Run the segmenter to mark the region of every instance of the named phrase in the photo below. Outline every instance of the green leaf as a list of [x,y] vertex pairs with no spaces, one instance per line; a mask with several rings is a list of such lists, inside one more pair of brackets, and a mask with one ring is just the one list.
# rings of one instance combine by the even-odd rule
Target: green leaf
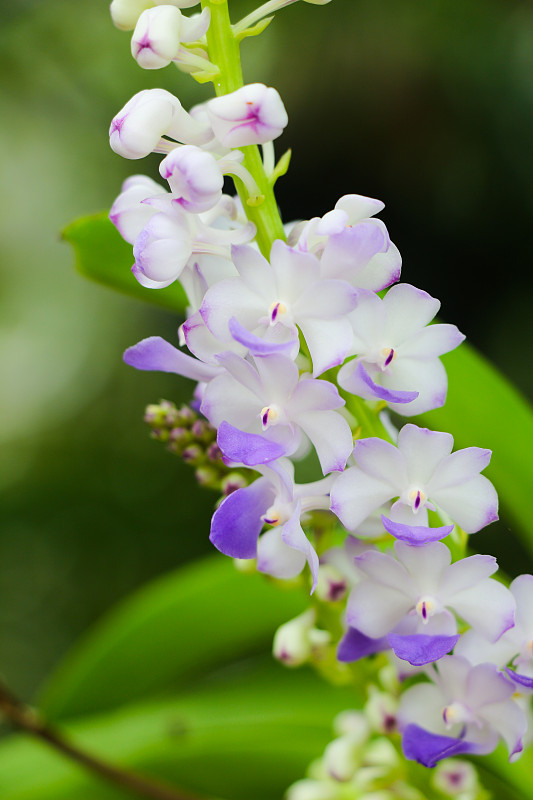
[[64,660],[45,688],[40,706],[46,715],[54,719],[103,710],[182,686],[219,666],[252,653],[270,651],[273,634],[279,625],[301,612],[307,604],[303,591],[289,591],[258,574],[246,575],[238,573],[230,559],[216,555],[197,563],[180,569],[150,584],[122,603],[94,628]]
[[[332,687],[308,670],[289,671],[270,660],[248,661],[214,677],[184,694],[149,703],[130,706],[111,713],[74,722],[68,725],[69,739],[93,754],[119,765],[166,781],[184,789],[230,800],[270,800],[281,797],[288,785],[303,776],[311,760],[319,756],[333,735],[331,725],[333,717],[342,710],[361,703],[360,693],[352,687]],[[103,800],[112,800],[128,796],[91,776],[42,744],[17,735],[0,744],[0,782],[2,800]]]
[[531,444],[533,440],[533,408],[504,376],[471,346],[464,344],[443,358],[448,375],[449,388],[446,406],[420,416],[416,421],[435,430],[448,431],[454,435],[455,449],[473,446],[479,446],[491,449],[493,454],[490,466],[484,473],[494,484],[498,492],[506,520],[516,526],[516,532],[533,553],[533,531],[530,520],[531,487],[533,483],[533,460],[531,456]]
[[69,225],[62,231],[62,237],[74,247],[77,269],[82,275],[131,297],[155,304],[168,310],[182,314],[188,304],[185,293],[178,281],[164,289],[148,289],[140,285],[131,272],[133,258],[131,245],[124,241],[108,217],[107,212],[80,218]]

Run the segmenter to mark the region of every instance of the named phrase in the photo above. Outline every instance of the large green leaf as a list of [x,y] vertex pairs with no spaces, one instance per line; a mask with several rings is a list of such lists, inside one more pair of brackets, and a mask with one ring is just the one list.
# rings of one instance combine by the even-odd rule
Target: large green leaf
[[[230,800],[278,800],[289,784],[303,776],[310,762],[321,755],[325,746],[332,738],[331,720],[343,709],[361,707],[363,687],[332,687],[308,670],[288,671],[268,659],[247,661],[214,675],[182,694],[150,702],[131,705],[112,712],[69,722],[68,737],[84,749],[115,764],[202,795]],[[126,800],[131,796],[94,777],[41,743],[16,734],[0,744],[0,783],[2,800],[108,800]],[[506,755],[501,748],[495,755],[475,759],[483,783],[498,800],[531,800],[530,785],[533,759],[528,752],[518,764],[509,765]],[[407,768],[424,785],[429,773],[413,765]]]
[[187,298],[180,284],[176,282],[164,289],[148,289],[141,286],[130,271],[133,261],[132,246],[124,241],[108,217],[107,212],[78,218],[63,230],[62,237],[74,247],[77,268],[84,276],[127,295],[181,314],[187,306]]
[[43,694],[41,708],[52,718],[81,715],[107,709],[184,685],[219,666],[251,653],[270,650],[274,631],[281,624],[302,611],[307,601],[302,592],[284,590],[258,574],[246,575],[238,573],[230,559],[219,555],[178,570],[150,584],[128,599],[96,626],[65,659],[49,682]]
[[[332,736],[331,723],[338,711],[361,704],[360,690],[329,686],[308,670],[288,671],[272,661],[248,661],[222,672],[189,691],[160,701],[129,706],[114,712],[69,723],[68,733],[71,740],[94,754],[120,765],[166,780],[186,789],[231,800],[271,800],[281,797],[289,783],[303,776],[310,761],[319,756]],[[45,746],[17,734],[0,745],[0,783],[2,800],[103,800],[113,800],[128,796],[98,781]]]
[[455,439],[455,448],[461,448],[474,445],[492,449],[493,454],[490,466],[484,473],[494,482],[499,494],[506,520],[516,526],[516,531],[533,553],[533,530],[530,520],[531,488],[533,484],[533,460],[531,456],[531,446],[533,442],[533,408],[506,378],[471,346],[463,345],[443,358],[448,373],[449,387],[446,406],[424,414],[417,421],[433,429],[451,432]]

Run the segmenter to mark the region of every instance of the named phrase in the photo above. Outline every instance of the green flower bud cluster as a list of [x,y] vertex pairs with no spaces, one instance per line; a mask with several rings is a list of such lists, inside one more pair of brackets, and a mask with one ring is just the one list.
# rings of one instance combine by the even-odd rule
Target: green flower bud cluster
[[171,402],[162,399],[158,404],[151,404],[146,407],[144,420],[151,428],[151,437],[166,444],[168,449],[195,469],[195,476],[201,486],[220,492],[225,496],[239,488],[247,486],[249,482],[244,473],[226,466],[222,459],[221,453],[216,441],[216,429],[205,419],[186,404],[178,408]]

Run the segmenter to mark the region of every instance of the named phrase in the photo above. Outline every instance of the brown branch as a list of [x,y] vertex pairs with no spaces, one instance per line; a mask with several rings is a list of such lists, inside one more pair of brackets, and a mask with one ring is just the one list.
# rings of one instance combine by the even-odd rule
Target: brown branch
[[138,796],[152,800],[194,800],[192,796],[140,775],[124,770],[99,759],[85,752],[69,742],[53,727],[41,718],[38,713],[18,699],[4,684],[0,682],[0,711],[12,725],[47,743],[56,750],[75,762],[81,765],[94,774]]

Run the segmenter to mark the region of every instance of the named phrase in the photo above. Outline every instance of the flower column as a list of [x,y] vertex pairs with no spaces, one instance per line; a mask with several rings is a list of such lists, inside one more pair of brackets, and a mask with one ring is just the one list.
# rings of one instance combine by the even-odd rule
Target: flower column
[[[243,165],[255,179],[260,192],[259,200],[252,199],[241,181],[236,181],[237,188],[247,216],[257,227],[256,239],[262,253],[268,257],[273,240],[286,238],[274,194],[272,181],[266,173],[257,145],[249,145],[240,148],[244,155]],[[219,75],[213,80],[217,96],[222,96],[242,88],[244,84],[241,65],[238,39],[231,26],[227,0],[201,0],[202,8],[210,9],[211,19],[207,34],[209,58],[220,70]]]

